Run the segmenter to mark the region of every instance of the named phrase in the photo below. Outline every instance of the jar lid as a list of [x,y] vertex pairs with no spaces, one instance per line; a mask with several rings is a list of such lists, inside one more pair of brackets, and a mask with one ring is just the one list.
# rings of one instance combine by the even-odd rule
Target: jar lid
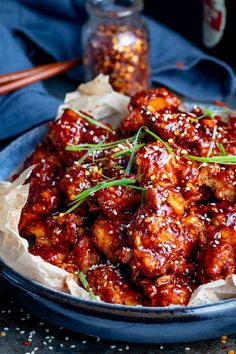
[[141,12],[143,8],[143,0],[86,0],[86,7],[88,12],[100,17],[124,17],[129,16],[136,12]]

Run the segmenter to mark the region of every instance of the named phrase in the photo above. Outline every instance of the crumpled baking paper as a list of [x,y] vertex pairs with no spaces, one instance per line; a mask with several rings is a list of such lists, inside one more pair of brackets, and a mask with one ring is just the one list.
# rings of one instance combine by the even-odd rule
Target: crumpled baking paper
[[98,120],[101,119],[105,122],[110,123],[113,128],[116,128],[121,120],[127,115],[128,111],[127,107],[130,100],[130,98],[113,90],[112,86],[109,83],[109,76],[107,76],[100,74],[93,80],[85,84],[80,85],[75,92],[70,93],[66,94],[65,100],[63,104],[59,107],[58,117],[61,115],[64,108],[67,107],[75,108],[91,115]]
[[236,275],[230,275],[224,280],[222,279],[205,284],[198,287],[192,295],[189,302],[189,305],[196,306],[196,305],[207,304],[223,300],[234,298],[236,297]]
[[[84,299],[90,299],[89,294],[77,284],[77,280],[76,276],[69,273],[62,269],[44,261],[41,257],[32,255],[28,251],[28,241],[20,236],[18,230],[18,225],[22,209],[27,200],[29,188],[29,185],[22,185],[32,171],[32,167],[22,173],[18,179],[12,183],[4,181],[0,181],[0,259],[11,268],[27,278],[35,281],[55,290],[66,292]],[[59,117],[64,107],[70,107],[75,108],[90,114],[99,119],[106,117],[106,121],[112,122],[112,126],[117,126],[122,118],[127,114],[127,106],[129,98],[121,94],[116,93],[109,84],[107,76],[100,75],[89,83],[80,85],[75,92],[67,94],[65,99],[65,103],[59,107]],[[232,275],[223,280],[215,281],[198,287],[192,295],[189,305],[198,305],[211,303],[236,297],[236,275]]]
[[89,294],[76,283],[76,277],[62,269],[44,261],[41,257],[32,255],[28,251],[28,241],[19,235],[18,226],[22,209],[27,200],[29,188],[29,185],[22,185],[32,171],[31,167],[21,174],[19,178],[12,183],[8,182],[0,181],[0,204],[1,208],[0,223],[0,257],[2,261],[15,271],[26,277],[56,290],[60,290],[64,292],[69,292],[74,295],[85,299],[89,299]]

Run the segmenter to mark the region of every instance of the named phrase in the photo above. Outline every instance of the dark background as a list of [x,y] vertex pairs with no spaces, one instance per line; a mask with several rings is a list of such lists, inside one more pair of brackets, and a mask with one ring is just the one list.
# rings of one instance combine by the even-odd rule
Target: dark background
[[219,43],[213,48],[208,48],[204,47],[202,40],[203,7],[203,0],[144,0],[144,12],[175,31],[177,31],[189,40],[209,54],[218,57],[232,66],[236,72],[236,51],[235,47],[236,29],[236,0],[225,0],[226,12],[226,25],[223,36]]
[[144,12],[174,30],[180,33],[200,47],[202,47],[202,40],[201,42],[202,34],[202,0],[144,0]]

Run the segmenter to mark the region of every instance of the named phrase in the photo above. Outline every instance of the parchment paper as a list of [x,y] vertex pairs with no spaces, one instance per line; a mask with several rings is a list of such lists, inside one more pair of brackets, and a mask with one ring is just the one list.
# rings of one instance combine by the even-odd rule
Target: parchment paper
[[22,209],[27,199],[28,195],[29,185],[22,185],[27,177],[31,172],[32,168],[29,168],[21,174],[21,176],[15,181],[13,183],[0,181],[0,204],[1,208],[0,225],[0,258],[10,267],[17,272],[26,277],[56,290],[60,290],[64,292],[70,292],[74,295],[87,299],[89,298],[88,293],[76,284],[76,277],[72,275],[64,270],[44,261],[41,257],[32,255],[28,251],[28,241],[20,236],[18,230],[18,225]]
[[59,107],[58,117],[62,112],[63,108],[68,107],[78,109],[90,114],[95,118],[99,120],[100,119],[111,124],[113,128],[116,128],[124,117],[128,112],[127,108],[130,98],[113,90],[112,86],[109,83],[109,76],[105,76],[101,74],[93,80],[85,84],[80,85],[75,92],[68,93],[65,98],[64,104]]
[[[61,291],[70,293],[75,296],[85,299],[91,299],[85,290],[78,286],[76,276],[69,273],[64,270],[44,261],[41,257],[32,255],[28,251],[28,241],[20,236],[18,230],[18,225],[22,209],[28,197],[29,185],[23,185],[25,180],[32,170],[32,167],[22,173],[20,177],[12,183],[4,181],[0,181],[0,259],[6,264],[14,270],[27,278],[38,282],[50,288]],[[114,92],[108,81],[108,77],[100,75],[93,81],[89,83],[81,85],[75,92],[67,94],[64,105],[60,106],[58,116],[60,116],[63,107],[68,106],[90,113],[98,119],[106,117],[107,121],[112,120],[112,125],[117,126],[119,122],[127,113],[127,105],[130,99],[123,95]],[[190,299],[189,305],[196,305],[205,304],[236,297],[236,275],[229,276],[224,280],[220,280],[199,286]]]

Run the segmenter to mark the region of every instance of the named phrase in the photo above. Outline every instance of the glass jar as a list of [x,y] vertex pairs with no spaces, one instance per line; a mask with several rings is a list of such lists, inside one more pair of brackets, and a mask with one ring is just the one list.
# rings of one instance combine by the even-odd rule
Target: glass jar
[[86,0],[86,7],[89,14],[88,22],[84,25],[82,38],[83,38],[85,73],[86,79],[90,80],[100,73],[107,74],[110,78],[110,82],[115,90],[130,96],[143,89],[147,88],[149,79],[148,46],[148,40],[147,29],[145,23],[141,17],[141,12],[143,8],[143,0]]

